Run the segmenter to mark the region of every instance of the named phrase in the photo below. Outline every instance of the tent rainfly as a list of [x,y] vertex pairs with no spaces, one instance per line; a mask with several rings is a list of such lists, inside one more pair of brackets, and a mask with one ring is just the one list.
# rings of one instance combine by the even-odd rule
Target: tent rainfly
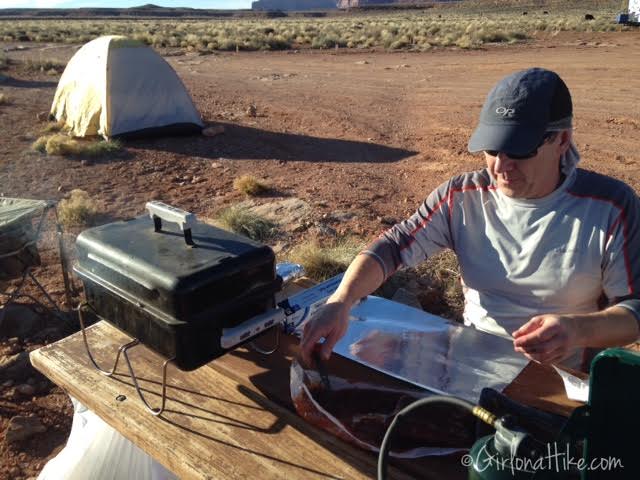
[[123,138],[198,133],[202,132],[203,122],[182,82],[171,66],[151,48],[140,42],[120,36],[103,36],[91,41],[78,50],[69,62],[60,79],[51,109],[51,114],[56,120],[65,122],[72,135],[79,137],[100,135],[107,139],[117,137]]

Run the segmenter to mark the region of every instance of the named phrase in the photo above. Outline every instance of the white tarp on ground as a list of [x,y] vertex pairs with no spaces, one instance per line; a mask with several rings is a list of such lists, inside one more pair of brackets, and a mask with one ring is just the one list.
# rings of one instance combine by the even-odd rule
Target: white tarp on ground
[[139,42],[120,36],[102,36],[86,44],[72,57],[60,79],[50,112],[59,121],[64,120],[72,135],[80,137],[100,135],[106,138],[143,130],[166,128],[175,125],[192,125],[194,129],[201,129],[203,125],[201,118],[182,82],[171,66],[151,48]]
[[147,480],[178,480],[175,476],[152,458],[108,425],[94,413],[72,398],[74,409],[73,421],[70,435],[66,445],[60,453],[46,464],[37,480],[120,480],[124,479]]

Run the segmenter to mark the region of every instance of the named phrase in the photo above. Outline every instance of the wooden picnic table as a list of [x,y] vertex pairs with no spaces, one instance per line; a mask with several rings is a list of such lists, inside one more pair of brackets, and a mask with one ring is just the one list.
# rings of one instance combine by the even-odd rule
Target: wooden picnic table
[[[122,359],[113,377],[106,377],[96,370],[88,358],[81,331],[57,342],[31,352],[31,362],[37,369],[94,412],[112,427],[178,476],[185,479],[281,478],[294,479],[329,478],[376,478],[377,455],[356,448],[308,424],[294,412],[289,389],[289,372],[291,360],[297,348],[297,339],[281,335],[279,352],[266,356],[245,348],[240,348],[192,372],[185,372],[169,365],[166,409],[161,416],[155,417],[146,410],[138,396],[125,364]],[[566,398],[560,377],[549,368],[530,363],[504,392],[511,398],[524,404],[567,416],[578,404]],[[466,479],[466,468],[460,464],[460,454],[443,457],[431,457],[417,461],[394,461],[390,478]],[[160,405],[162,357],[142,345],[130,349],[129,354],[141,388],[153,407]],[[118,347],[132,339],[104,320],[87,328],[87,335],[94,357],[104,369],[111,369]],[[371,383],[406,385],[401,382],[345,359],[335,358],[358,375],[364,375]],[[261,343],[274,340],[262,337]]]

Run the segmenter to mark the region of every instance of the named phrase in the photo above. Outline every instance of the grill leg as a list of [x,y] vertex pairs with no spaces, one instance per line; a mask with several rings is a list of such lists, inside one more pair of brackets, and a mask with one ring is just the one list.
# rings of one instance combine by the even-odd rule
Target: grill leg
[[138,345],[139,341],[135,339],[121,346],[118,350],[114,364],[111,371],[103,370],[98,364],[91,353],[86,336],[84,320],[82,311],[83,307],[87,307],[95,311],[88,303],[84,302],[77,307],[79,320],[84,343],[90,360],[96,369],[104,375],[110,377],[115,373],[121,353],[124,357],[131,377],[138,395],[147,409],[152,415],[157,416],[161,415],[165,409],[166,399],[166,375],[168,365],[173,362],[174,358],[169,359],[164,362],[162,368],[162,385],[161,406],[158,408],[152,408],[146,400],[139,385],[129,358],[127,353],[128,349]]
[[127,351],[129,348],[134,346],[138,343],[136,339],[136,344],[131,343],[123,346],[121,348],[130,373],[130,376],[134,383],[134,385],[139,396],[146,408],[152,415],[157,416],[161,415],[165,408],[166,398],[166,375],[168,364],[175,360],[172,358],[167,360],[163,363],[162,372],[162,387],[161,404],[160,408],[152,408],[146,400],[139,385],[128,356]]

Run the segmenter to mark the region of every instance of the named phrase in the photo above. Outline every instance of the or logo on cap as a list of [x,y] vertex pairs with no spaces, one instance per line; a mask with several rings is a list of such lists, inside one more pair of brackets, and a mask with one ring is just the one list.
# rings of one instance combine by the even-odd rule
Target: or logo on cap
[[504,117],[512,117],[515,113],[515,109],[501,106],[502,107],[497,107],[495,111],[495,113]]

